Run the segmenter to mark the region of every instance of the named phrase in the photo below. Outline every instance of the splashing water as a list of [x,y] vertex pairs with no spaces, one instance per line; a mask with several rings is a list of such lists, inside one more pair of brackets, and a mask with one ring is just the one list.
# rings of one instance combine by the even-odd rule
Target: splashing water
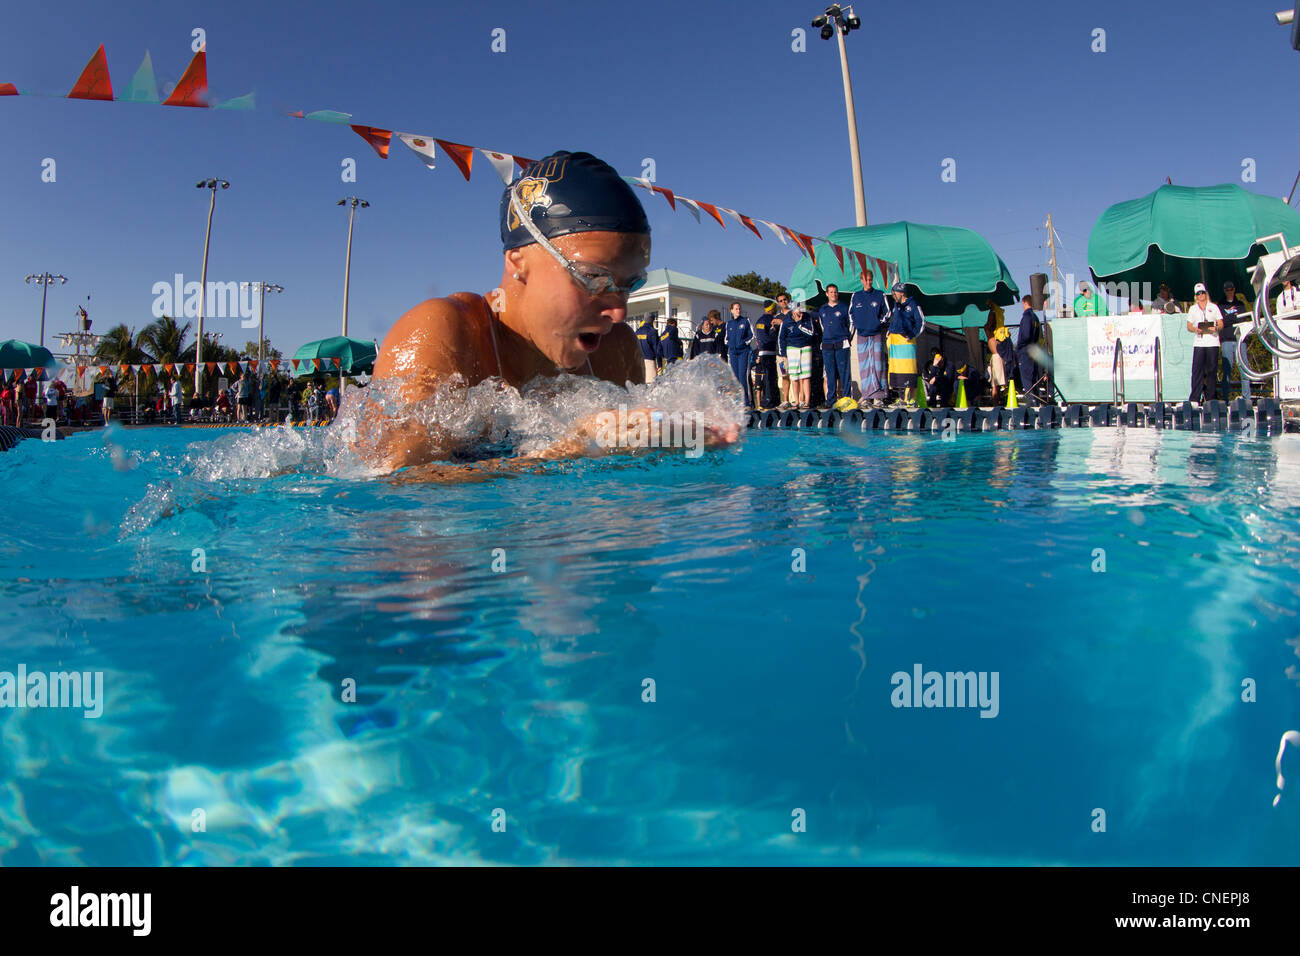
[[1279,792],[1275,797],[1273,803],[1274,807],[1278,806],[1284,785],[1284,780],[1281,768],[1282,759],[1288,742],[1295,746],[1300,746],[1300,731],[1287,731],[1282,736],[1275,764],[1277,775],[1277,787]]

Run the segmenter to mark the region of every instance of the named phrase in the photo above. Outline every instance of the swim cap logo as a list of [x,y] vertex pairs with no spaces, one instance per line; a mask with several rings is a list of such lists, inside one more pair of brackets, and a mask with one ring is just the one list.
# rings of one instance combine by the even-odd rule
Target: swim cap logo
[[[526,177],[519,180],[515,187],[519,203],[526,215],[530,216],[534,208],[548,209],[552,203],[552,198],[546,194],[549,184],[549,180],[545,178],[533,177]],[[508,224],[511,230],[518,228],[521,223],[512,204],[510,211]]]

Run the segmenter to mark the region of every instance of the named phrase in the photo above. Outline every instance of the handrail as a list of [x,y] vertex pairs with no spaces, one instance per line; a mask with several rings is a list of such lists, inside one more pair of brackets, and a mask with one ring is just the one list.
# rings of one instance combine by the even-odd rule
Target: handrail
[[1112,369],[1113,400],[1116,406],[1122,405],[1124,401],[1124,369],[1122,341],[1117,338],[1115,342]]
[[1158,404],[1163,402],[1163,369],[1160,337],[1156,335],[1155,342],[1154,362],[1155,382],[1155,400]]
[[[1265,275],[1252,312],[1251,326],[1237,336],[1236,358],[1240,368],[1248,380],[1255,383],[1261,383],[1279,375],[1278,358],[1291,359],[1300,358],[1300,340],[1295,339],[1283,332],[1273,314],[1269,302],[1269,290],[1274,277],[1284,269],[1288,269],[1296,257],[1283,239],[1283,253],[1286,258],[1274,269]],[[1252,332],[1256,334],[1267,351],[1274,356],[1274,367],[1271,371],[1257,372],[1250,367],[1247,360],[1246,340]],[[1275,343],[1271,343],[1265,333],[1265,329],[1273,335]],[[1256,241],[1261,243],[1273,238],[1283,238],[1278,236]]]

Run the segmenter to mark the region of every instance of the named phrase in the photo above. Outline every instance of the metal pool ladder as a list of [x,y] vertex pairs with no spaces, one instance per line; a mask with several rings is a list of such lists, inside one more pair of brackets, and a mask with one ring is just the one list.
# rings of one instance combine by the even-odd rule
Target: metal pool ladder
[[1112,369],[1113,400],[1116,406],[1121,406],[1124,402],[1125,383],[1124,378],[1124,367],[1122,341],[1117,338],[1115,342]]

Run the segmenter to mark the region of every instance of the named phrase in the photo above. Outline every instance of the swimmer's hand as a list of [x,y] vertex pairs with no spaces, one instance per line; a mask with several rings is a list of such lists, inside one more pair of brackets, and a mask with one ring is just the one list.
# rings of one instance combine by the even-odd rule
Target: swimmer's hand
[[[649,433],[648,426],[652,425],[658,434],[667,438],[664,414],[660,410],[644,407],[622,412],[611,410],[595,413],[579,420],[569,435],[544,449],[520,457],[524,459],[552,460],[569,458],[596,457],[612,454],[635,454],[648,451],[673,450],[672,445],[647,447],[637,439]],[[707,450],[718,450],[736,443],[739,439],[739,428],[735,423],[725,426],[703,424],[703,447]]]

